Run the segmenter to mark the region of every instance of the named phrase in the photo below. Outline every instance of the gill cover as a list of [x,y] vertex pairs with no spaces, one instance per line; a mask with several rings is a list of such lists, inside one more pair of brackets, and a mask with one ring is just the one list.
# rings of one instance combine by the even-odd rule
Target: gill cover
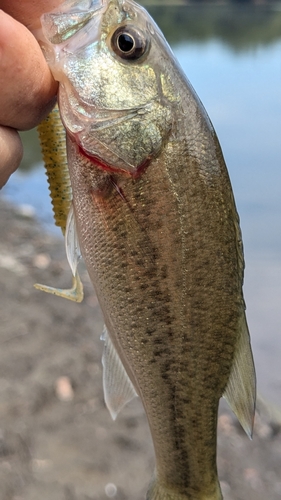
[[41,42],[46,58],[55,77],[60,83],[59,94],[59,105],[62,119],[67,131],[68,138],[75,142],[80,153],[102,168],[135,176],[154,158],[159,154],[171,129],[172,121],[171,104],[165,92],[169,85],[157,65],[155,43],[160,43],[161,37],[150,36],[158,29],[151,19],[149,23],[143,9],[130,0],[89,0],[77,1],[69,0],[53,12],[41,16],[42,27]]

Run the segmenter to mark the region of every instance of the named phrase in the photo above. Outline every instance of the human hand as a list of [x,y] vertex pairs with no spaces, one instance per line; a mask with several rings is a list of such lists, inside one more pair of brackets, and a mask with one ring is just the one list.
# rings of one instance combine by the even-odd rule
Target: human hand
[[20,2],[16,0],[0,0],[0,23],[0,152],[0,189],[5,184],[10,176],[18,167],[22,157],[22,144],[17,130],[27,130],[37,125],[48,113],[55,103],[57,88],[57,84],[54,80],[37,42],[35,38],[27,28],[34,29],[39,26],[39,19],[42,13],[50,11],[60,4],[63,0],[27,0]]

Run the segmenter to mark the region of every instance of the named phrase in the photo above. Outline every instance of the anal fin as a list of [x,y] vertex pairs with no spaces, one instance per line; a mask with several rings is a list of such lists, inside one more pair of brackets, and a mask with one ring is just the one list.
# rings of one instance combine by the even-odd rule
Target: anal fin
[[254,420],[256,397],[256,378],[248,328],[244,312],[241,317],[241,320],[239,332],[240,334],[228,383],[224,395],[232,410],[236,415],[241,425],[249,437],[252,438]]
[[113,420],[115,420],[120,410],[132,399],[138,395],[131,381],[109,336],[105,326],[101,338],[104,342],[104,349],[102,358],[103,370],[103,385],[105,402],[108,409]]

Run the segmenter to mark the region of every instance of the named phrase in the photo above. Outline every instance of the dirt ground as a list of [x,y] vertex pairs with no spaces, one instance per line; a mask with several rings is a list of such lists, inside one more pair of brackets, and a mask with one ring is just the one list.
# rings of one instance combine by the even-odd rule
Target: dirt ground
[[[143,500],[154,468],[153,449],[145,415],[139,401],[134,400],[113,423],[103,402],[101,360],[102,344],[100,337],[103,323],[96,297],[85,271],[81,274],[85,285],[85,300],[79,305],[35,290],[33,284],[37,282],[68,288],[71,280],[65,257],[62,239],[46,234],[35,220],[24,209],[15,209],[0,200],[0,325],[0,500],[104,500],[112,497],[118,500]],[[225,500],[276,500],[281,498],[281,435],[279,423],[265,412],[257,416],[254,440],[250,441],[243,433],[235,418],[223,403],[219,419],[218,458],[219,473]]]

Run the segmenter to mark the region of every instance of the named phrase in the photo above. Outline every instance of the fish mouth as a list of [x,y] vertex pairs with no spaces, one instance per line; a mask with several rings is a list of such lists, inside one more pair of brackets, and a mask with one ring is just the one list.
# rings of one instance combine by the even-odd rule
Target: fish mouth
[[71,51],[72,47],[72,38],[82,31],[81,41],[77,45],[77,41],[74,42],[76,49],[85,45],[93,42],[97,37],[98,32],[97,27],[99,23],[100,14],[106,10],[107,6],[107,0],[90,0],[86,1],[76,0],[66,0],[55,9],[42,15],[41,20],[43,34],[46,40],[53,45],[60,45],[60,49]]

